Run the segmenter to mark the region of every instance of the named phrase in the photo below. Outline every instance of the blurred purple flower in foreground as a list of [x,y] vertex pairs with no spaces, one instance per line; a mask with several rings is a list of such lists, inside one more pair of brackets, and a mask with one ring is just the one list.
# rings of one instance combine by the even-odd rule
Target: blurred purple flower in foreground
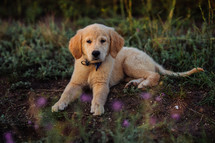
[[142,92],[144,93],[140,93],[142,94],[140,95],[143,99],[147,100],[151,98],[151,94],[146,92]]
[[10,132],[8,132],[4,134],[5,139],[6,143],[14,143],[12,136],[12,133]]
[[123,105],[121,101],[114,101],[112,104],[112,109],[115,111],[120,111],[122,109]]
[[130,125],[130,124],[128,120],[124,120],[122,126],[125,127],[129,127]]
[[174,114],[171,114],[171,118],[177,120],[181,119],[180,118],[180,114],[176,113],[172,113]]
[[91,102],[92,98],[92,96],[87,94],[82,94],[80,98],[81,101],[84,102]]
[[32,124],[32,121],[29,120],[28,123],[29,125]]
[[159,102],[163,99],[159,96],[158,96],[154,99]]
[[47,99],[43,97],[39,97],[36,102],[36,106],[38,107],[42,107],[47,103]]
[[165,93],[161,93],[160,96],[163,97],[165,96]]
[[34,127],[35,130],[39,129],[39,125],[37,124],[35,124]]
[[161,94],[154,99],[158,102],[160,102],[165,95],[165,93],[159,93]]
[[45,128],[48,132],[49,131],[53,128],[53,125],[50,123],[46,125],[45,124]]
[[151,125],[155,125],[156,123],[156,118],[154,117],[150,117],[149,122]]

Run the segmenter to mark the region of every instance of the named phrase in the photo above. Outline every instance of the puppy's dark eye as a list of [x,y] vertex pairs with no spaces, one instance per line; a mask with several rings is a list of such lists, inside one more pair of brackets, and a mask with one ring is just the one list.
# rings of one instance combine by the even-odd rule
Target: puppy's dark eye
[[91,40],[87,40],[87,44],[88,42],[89,44],[93,42]]
[[101,40],[101,44],[102,43],[106,42],[106,40]]

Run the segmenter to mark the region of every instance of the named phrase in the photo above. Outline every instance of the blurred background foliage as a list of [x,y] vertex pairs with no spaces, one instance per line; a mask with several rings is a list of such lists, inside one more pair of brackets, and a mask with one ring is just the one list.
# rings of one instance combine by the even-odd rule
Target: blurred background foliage
[[110,0],[106,1],[98,0],[56,0],[58,1],[50,0],[1,0],[0,5],[0,17],[4,19],[19,19],[24,20],[28,22],[33,22],[39,19],[44,16],[50,15],[54,15],[55,17],[59,17],[63,18],[76,20],[85,17],[92,18],[96,18],[100,17],[103,18],[107,18],[119,15],[123,17],[129,17],[133,16],[138,17],[157,17],[158,15],[164,20],[170,16],[169,11],[174,7],[174,13],[175,17],[191,18],[191,17],[198,21],[202,20],[202,14],[204,14],[204,17],[212,18],[213,16],[208,13],[209,9],[212,7],[211,11],[215,6],[215,0],[172,0],[174,1],[168,0]]

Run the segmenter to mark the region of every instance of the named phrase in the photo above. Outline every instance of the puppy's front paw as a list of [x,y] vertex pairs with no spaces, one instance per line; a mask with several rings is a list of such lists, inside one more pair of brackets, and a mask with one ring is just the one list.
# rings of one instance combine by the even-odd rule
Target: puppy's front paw
[[98,115],[102,115],[104,112],[104,106],[99,104],[95,104],[97,103],[91,105],[91,113],[95,113],[93,114],[94,116]]
[[52,112],[58,112],[60,110],[64,110],[68,105],[68,103],[66,102],[58,101],[57,104],[56,102],[54,106],[52,106]]

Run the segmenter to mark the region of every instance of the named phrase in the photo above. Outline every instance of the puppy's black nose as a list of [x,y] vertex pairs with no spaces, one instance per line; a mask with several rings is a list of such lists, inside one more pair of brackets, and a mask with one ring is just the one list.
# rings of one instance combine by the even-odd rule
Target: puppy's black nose
[[100,55],[100,51],[98,51],[94,50],[92,53],[92,55],[96,58]]

